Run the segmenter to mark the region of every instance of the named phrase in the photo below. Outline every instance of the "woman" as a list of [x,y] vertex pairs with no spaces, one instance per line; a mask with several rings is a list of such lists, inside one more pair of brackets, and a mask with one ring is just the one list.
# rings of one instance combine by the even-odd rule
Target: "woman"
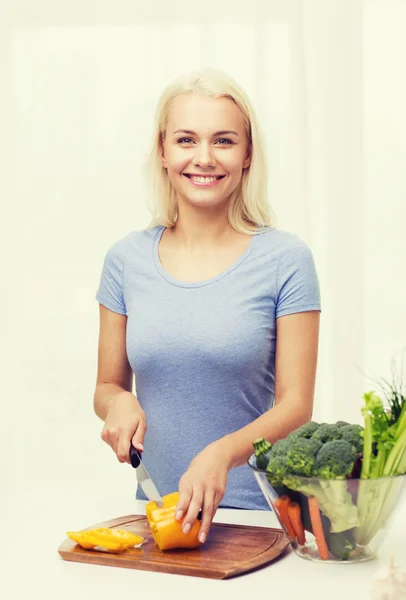
[[[154,189],[153,224],[145,231],[131,232],[107,251],[97,297],[100,304],[100,328],[98,374],[94,402],[95,413],[104,421],[102,439],[111,446],[120,462],[129,462],[130,441],[144,453],[143,461],[162,494],[180,491],[177,513],[186,533],[202,509],[200,540],[204,542],[218,506],[261,510],[268,507],[246,462],[256,438],[263,437],[274,442],[310,419],[312,414],[317,355],[320,305],[318,281],[311,252],[297,236],[275,229],[267,203],[265,162],[258,127],[250,101],[236,83],[220,72],[208,70],[177,79],[164,91],[158,106],[154,143],[148,167]],[[138,489],[137,498],[146,499]]]

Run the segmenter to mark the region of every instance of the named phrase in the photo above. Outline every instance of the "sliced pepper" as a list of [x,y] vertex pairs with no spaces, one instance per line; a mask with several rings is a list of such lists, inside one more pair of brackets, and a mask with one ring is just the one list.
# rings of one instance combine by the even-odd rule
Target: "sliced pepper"
[[191,529],[187,534],[183,533],[182,528],[183,519],[179,521],[175,519],[175,512],[179,497],[179,492],[174,492],[163,497],[163,506],[159,508],[156,502],[152,501],[147,503],[145,509],[147,520],[149,525],[155,542],[160,550],[165,550],[179,548],[197,548],[200,544],[198,537],[200,526],[200,521],[196,520]]
[[96,547],[101,547],[114,552],[119,552],[140,544],[144,541],[142,537],[134,534],[128,531],[119,529],[113,530],[106,528],[97,528],[91,530],[75,532],[71,531],[67,532],[68,537],[85,549],[93,549]]

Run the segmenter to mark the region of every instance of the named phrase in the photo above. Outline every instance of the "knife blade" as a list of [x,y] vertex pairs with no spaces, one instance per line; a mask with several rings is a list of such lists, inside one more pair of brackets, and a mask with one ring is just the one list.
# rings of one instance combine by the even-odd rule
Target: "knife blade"
[[163,506],[163,502],[162,498],[142,461],[141,453],[131,443],[130,448],[130,458],[131,466],[135,469],[138,483],[149,500],[152,500],[156,502],[159,507]]

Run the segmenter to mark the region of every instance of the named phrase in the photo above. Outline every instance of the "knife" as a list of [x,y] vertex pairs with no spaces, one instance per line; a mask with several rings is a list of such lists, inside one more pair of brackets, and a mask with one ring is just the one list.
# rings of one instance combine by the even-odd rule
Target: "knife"
[[141,454],[131,443],[130,446],[130,458],[131,466],[135,469],[138,483],[149,500],[155,501],[159,507],[163,506],[163,500],[144,465],[142,461]]

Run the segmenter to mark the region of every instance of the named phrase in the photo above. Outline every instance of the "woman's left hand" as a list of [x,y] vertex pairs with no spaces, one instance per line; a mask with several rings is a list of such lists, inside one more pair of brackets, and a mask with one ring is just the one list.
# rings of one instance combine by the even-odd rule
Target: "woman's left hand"
[[184,516],[182,527],[185,534],[189,531],[196,519],[200,510],[202,510],[202,514],[199,538],[200,542],[205,543],[213,518],[225,492],[230,465],[228,455],[223,440],[219,440],[205,447],[191,462],[187,470],[181,478],[179,482],[180,497],[175,511],[176,519],[180,520]]

